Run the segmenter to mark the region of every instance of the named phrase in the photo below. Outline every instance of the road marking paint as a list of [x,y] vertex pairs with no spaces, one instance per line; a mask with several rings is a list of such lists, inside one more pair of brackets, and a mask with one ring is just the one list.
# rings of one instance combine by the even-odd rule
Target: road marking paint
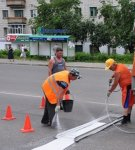
[[[20,93],[15,93],[3,91],[1,91],[0,94],[11,95],[21,96],[28,97],[41,98],[43,97],[39,95],[22,94],[21,93],[19,94]],[[86,101],[84,102],[83,100],[83,103],[87,103],[101,105],[106,105],[106,103],[97,102],[93,101]],[[118,106],[118,107],[121,105],[115,104],[107,104],[110,106]],[[78,99],[78,101],[79,101],[79,100]]]
[[[115,120],[111,123],[97,122],[103,120],[109,116],[106,115],[87,123],[82,125],[68,130],[58,134],[56,136],[57,139],[50,142],[42,146],[32,149],[33,150],[57,150],[55,149],[63,150],[73,144],[81,139],[82,139],[90,135],[95,134],[101,131],[110,126],[114,123],[120,121],[120,118]],[[113,116],[117,117],[120,115],[112,114],[110,115]]]
[[[106,103],[97,102],[91,101],[87,101],[87,103],[95,104],[106,105]],[[107,105],[114,106],[118,106],[119,107],[121,105],[115,104],[109,104]],[[85,102],[86,102],[86,101],[85,100]]]
[[74,140],[73,139],[65,138],[61,138],[57,139],[45,145],[32,149],[33,150],[63,150],[74,143]]
[[87,123],[69,130],[63,132],[56,135],[56,137],[57,139],[52,141],[52,142],[46,144],[42,146],[32,149],[33,150],[57,150],[55,149],[63,150],[73,144],[74,144],[75,140],[76,139],[82,135],[84,135],[91,131],[92,131],[106,124],[107,123],[99,122],[97,121],[102,120],[108,117],[106,116],[108,115],[106,115]]
[[77,131],[92,125],[98,122],[99,121],[103,120],[109,117],[107,116],[109,115],[105,115],[101,117],[91,121],[82,125],[76,127],[63,132],[56,135],[56,139],[57,138],[64,136],[65,134],[74,133],[72,132],[77,132]]
[[41,98],[43,96],[35,95],[23,94],[14,93],[6,92],[2,91],[1,93],[0,91],[0,94],[13,95],[20,96],[33,97],[40,97]]

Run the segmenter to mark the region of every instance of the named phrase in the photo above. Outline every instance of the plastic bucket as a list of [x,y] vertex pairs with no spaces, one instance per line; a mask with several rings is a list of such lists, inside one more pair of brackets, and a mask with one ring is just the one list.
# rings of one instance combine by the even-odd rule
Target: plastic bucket
[[73,107],[73,100],[63,100],[62,103],[64,112],[71,112]]

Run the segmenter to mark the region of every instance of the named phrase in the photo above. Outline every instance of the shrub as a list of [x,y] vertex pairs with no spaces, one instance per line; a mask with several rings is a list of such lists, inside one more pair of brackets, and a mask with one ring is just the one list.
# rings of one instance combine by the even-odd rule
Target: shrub
[[89,62],[105,62],[108,58],[112,58],[116,60],[117,62],[126,63],[132,63],[133,61],[133,54],[127,54],[123,55],[117,54],[113,54],[108,56],[108,55],[103,53],[99,53],[92,55],[87,53],[81,52],[77,53],[76,53],[75,57],[75,61],[86,62],[86,61]]

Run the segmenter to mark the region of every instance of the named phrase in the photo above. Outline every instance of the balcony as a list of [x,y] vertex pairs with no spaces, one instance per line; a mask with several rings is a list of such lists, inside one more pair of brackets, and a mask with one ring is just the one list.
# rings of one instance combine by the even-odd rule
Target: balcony
[[7,20],[8,20],[8,24],[26,24],[27,20],[27,18],[23,17],[8,17]]
[[15,8],[24,8],[25,6],[26,0],[6,0],[7,4],[8,7]]

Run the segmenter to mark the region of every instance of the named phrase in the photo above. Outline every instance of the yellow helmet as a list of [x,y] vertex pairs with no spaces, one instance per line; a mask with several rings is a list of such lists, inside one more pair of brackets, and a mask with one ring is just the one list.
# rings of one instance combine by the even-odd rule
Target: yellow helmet
[[109,58],[109,59],[106,60],[105,65],[105,70],[107,70],[115,63],[114,59]]

